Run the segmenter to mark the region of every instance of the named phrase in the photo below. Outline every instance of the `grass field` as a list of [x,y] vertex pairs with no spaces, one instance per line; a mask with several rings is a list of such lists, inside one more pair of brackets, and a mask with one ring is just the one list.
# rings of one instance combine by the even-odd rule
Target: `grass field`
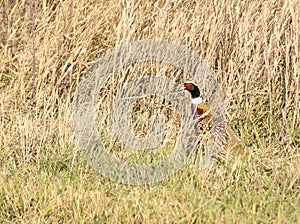
[[[300,4],[298,0],[244,0],[154,1],[96,1],[80,0],[50,1],[0,0],[0,185],[0,223],[300,223],[300,43]],[[194,159],[174,175],[160,183],[144,186],[133,186],[114,183],[98,174],[86,161],[75,144],[72,128],[72,100],[80,78],[98,56],[119,44],[141,39],[160,39],[186,46],[200,55],[213,71],[226,98],[228,121],[247,147],[241,155],[228,155],[217,160],[205,170],[199,170]],[[129,151],[120,150],[122,146],[111,133],[109,109],[114,98],[125,81],[147,74],[166,76],[179,83],[187,79],[188,75],[159,63],[151,66],[139,65],[135,68],[121,71],[107,81],[108,88],[99,93],[99,129],[106,145],[116,155],[146,162],[149,155],[136,155]],[[137,120],[135,128],[141,135],[145,134],[147,125],[143,125],[153,104],[140,102],[146,110],[132,114],[132,118]],[[164,143],[170,148],[176,138],[175,132],[170,132]],[[171,115],[168,119],[171,129],[177,127],[177,121]],[[167,108],[161,107],[155,109],[168,116]],[[157,157],[163,156],[157,149],[152,156]]]

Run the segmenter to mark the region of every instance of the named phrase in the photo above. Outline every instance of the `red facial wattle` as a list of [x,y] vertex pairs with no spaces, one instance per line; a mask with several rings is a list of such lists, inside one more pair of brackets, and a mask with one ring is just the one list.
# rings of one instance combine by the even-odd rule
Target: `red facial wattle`
[[193,90],[193,86],[194,87],[191,83],[185,83],[184,85],[187,90]]

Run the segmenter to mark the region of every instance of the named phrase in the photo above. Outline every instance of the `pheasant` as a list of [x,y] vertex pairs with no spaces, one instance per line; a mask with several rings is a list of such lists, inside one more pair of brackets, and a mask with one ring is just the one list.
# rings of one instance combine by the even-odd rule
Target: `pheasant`
[[[199,134],[199,141],[202,142],[208,141],[210,137],[211,123],[212,116],[209,105],[208,103],[205,103],[201,95],[198,87],[195,83],[188,81],[183,84],[183,88],[188,91],[191,95],[192,112],[194,113],[194,118],[198,120],[197,123],[196,129]],[[224,126],[226,127],[219,127],[220,131],[225,130],[225,138],[223,141],[222,150],[225,150],[225,152],[232,152],[237,153],[243,151],[243,146],[241,142],[235,133],[229,125]]]

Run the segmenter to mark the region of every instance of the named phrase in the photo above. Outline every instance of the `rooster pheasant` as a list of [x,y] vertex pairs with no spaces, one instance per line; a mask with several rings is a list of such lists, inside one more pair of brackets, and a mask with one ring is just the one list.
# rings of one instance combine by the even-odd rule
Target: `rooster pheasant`
[[[212,114],[208,103],[205,103],[201,95],[198,87],[195,83],[191,82],[186,82],[183,84],[183,88],[188,91],[191,95],[192,111],[194,114],[195,119],[197,119],[197,124],[196,129],[199,134],[199,141],[202,142],[209,140],[211,127]],[[220,131],[224,130],[225,134],[225,138],[221,147],[222,151],[225,150],[225,152],[233,152],[237,153],[243,151],[243,146],[241,142],[235,133],[229,125],[224,126],[226,127],[219,127]]]

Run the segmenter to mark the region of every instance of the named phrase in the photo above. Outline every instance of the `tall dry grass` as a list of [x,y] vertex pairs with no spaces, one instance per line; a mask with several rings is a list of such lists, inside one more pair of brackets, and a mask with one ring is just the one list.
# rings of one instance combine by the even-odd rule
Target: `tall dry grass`
[[[136,207],[126,215],[122,213],[122,209],[112,202],[116,198],[102,195],[100,191],[108,191],[105,187],[113,187],[106,183],[98,193],[89,191],[88,195],[84,195],[85,187],[80,185],[80,189],[73,189],[76,184],[70,185],[62,198],[52,190],[59,189],[58,185],[52,186],[42,204],[35,204],[32,208],[29,197],[37,189],[42,189],[33,180],[46,170],[58,171],[65,168],[70,173],[84,175],[85,166],[76,165],[80,160],[74,147],[70,117],[72,97],[80,78],[92,62],[105,51],[121,43],[144,39],[163,39],[189,47],[203,58],[214,72],[226,97],[229,121],[254,156],[267,156],[268,169],[276,167],[276,178],[280,179],[279,168],[271,161],[290,161],[289,171],[299,172],[300,121],[300,3],[296,0],[285,1],[281,0],[255,1],[230,0],[220,1],[127,1],[89,1],[85,0],[65,1],[2,0],[0,6],[0,96],[1,108],[0,119],[1,177],[4,189],[0,190],[0,205],[4,212],[0,213],[0,220],[18,220],[67,221],[63,216],[72,218],[77,214],[83,214],[82,207],[73,207],[75,201],[68,201],[68,194],[87,205],[87,216],[79,216],[78,220],[93,220],[93,211],[86,202],[94,196],[98,199],[104,197],[115,210],[120,212],[120,216],[109,209],[101,210],[100,219],[110,218],[115,221],[139,221],[133,213],[140,210]],[[179,207],[178,213],[166,213],[160,216],[151,213],[150,203],[167,208],[166,198],[154,203],[149,199],[144,210],[147,218],[140,218],[140,221],[159,220],[193,221],[193,216],[187,219],[182,218],[179,211],[190,215],[190,205]],[[232,213],[228,212],[225,216],[203,217],[202,221],[230,221]],[[162,70],[160,74],[169,76],[180,83],[187,77],[165,72]],[[135,190],[124,198],[124,203],[131,203],[126,199],[142,194],[142,189]],[[252,218],[257,222],[266,222],[267,213],[253,209],[259,212],[258,219]],[[113,78],[108,81],[117,88],[124,80]],[[299,177],[286,175],[290,183],[299,184]],[[278,222],[285,217],[283,213],[268,219]],[[246,164],[259,168],[255,159]],[[20,194],[29,200],[20,205]],[[60,213],[65,207],[73,212]],[[111,102],[107,100],[103,104],[104,108]],[[252,174],[259,179],[259,172]],[[45,209],[45,213],[39,212],[41,207]],[[151,188],[147,195],[154,194]],[[248,215],[243,213],[242,220]],[[187,178],[181,181],[192,181]],[[64,155],[66,160],[60,160]],[[67,182],[72,182],[69,176]],[[285,212],[291,214],[291,209]],[[51,176],[50,181],[56,178]],[[14,192],[15,187],[19,193]]]

